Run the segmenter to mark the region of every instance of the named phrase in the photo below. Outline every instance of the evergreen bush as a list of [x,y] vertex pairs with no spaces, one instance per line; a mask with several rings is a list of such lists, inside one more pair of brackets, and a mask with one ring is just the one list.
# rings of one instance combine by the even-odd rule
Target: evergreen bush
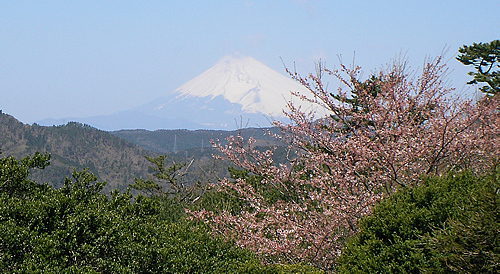
[[403,189],[375,206],[373,213],[360,221],[360,232],[347,243],[339,260],[339,272],[352,273],[446,273],[452,272],[471,273],[500,273],[500,184],[498,179],[500,172],[497,170],[486,176],[478,176],[469,172],[453,173],[440,177],[426,178],[421,186]]

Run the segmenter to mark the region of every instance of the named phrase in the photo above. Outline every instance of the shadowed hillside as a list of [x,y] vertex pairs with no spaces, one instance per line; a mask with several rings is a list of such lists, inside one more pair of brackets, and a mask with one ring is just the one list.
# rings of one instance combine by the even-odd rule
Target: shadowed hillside
[[215,182],[221,178],[229,176],[228,167],[233,165],[229,161],[225,161],[213,158],[212,154],[219,154],[220,152],[212,147],[211,141],[219,142],[223,144],[227,142],[226,138],[232,135],[241,135],[247,140],[251,137],[256,139],[256,146],[264,149],[274,146],[278,147],[274,158],[279,162],[284,161],[286,152],[277,140],[267,134],[267,132],[278,133],[278,128],[246,128],[234,131],[214,130],[162,130],[150,131],[141,129],[135,130],[123,130],[111,132],[115,136],[122,138],[143,148],[161,154],[168,154],[165,164],[180,163],[186,163],[188,167],[184,179],[188,184],[198,183]]
[[109,191],[115,188],[125,190],[129,183],[133,183],[135,177],[147,177],[149,164],[144,156],[154,156],[154,154],[122,139],[114,136],[107,132],[98,130],[90,126],[72,122],[62,126],[43,127],[36,124],[32,126],[21,123],[13,117],[0,112],[0,147],[3,157],[8,156],[22,157],[35,152],[47,152],[51,154],[51,164],[43,171],[34,171],[31,178],[41,183],[48,182],[56,187],[61,186],[65,177],[70,176],[73,169],[81,170],[88,167],[100,180],[108,182],[104,190]]
[[162,130],[150,131],[141,129],[135,130],[123,130],[111,132],[115,136],[120,137],[145,149],[159,153],[165,153],[178,152],[191,149],[199,149],[203,151],[212,147],[211,140],[217,141],[218,139],[221,143],[225,143],[225,138],[234,135],[241,134],[246,140],[250,137],[254,137],[257,141],[256,146],[266,147],[280,144],[272,137],[263,133],[270,131],[277,134],[278,129],[274,128],[246,128],[239,130],[232,131],[216,130]]
[[[268,129],[248,128],[235,131],[211,130],[159,130],[155,131],[139,130],[124,130],[112,132],[102,131],[81,123],[73,122],[59,126],[41,126],[37,124],[29,125],[20,122],[12,116],[0,113],[0,148],[3,156],[12,156],[19,158],[38,152],[51,153],[51,164],[44,171],[36,170],[32,172],[31,178],[40,183],[46,182],[58,188],[63,185],[64,177],[70,177],[73,169],[81,170],[87,168],[101,180],[108,182],[104,190],[108,192],[114,189],[124,190],[133,183],[135,178],[151,178],[150,164],[143,156],[155,156],[161,154],[167,154],[165,165],[170,165],[174,163],[186,163],[186,169],[182,179],[188,184],[214,182],[221,178],[229,176],[227,168],[232,164],[227,161],[214,159],[212,155],[220,152],[212,148],[211,139],[225,144],[225,138],[231,135],[241,134],[246,140],[251,137],[255,137],[257,146],[263,148],[280,145],[275,139],[264,133],[268,131],[277,132],[275,128]],[[284,159],[284,147],[280,147],[275,155],[278,162]]]

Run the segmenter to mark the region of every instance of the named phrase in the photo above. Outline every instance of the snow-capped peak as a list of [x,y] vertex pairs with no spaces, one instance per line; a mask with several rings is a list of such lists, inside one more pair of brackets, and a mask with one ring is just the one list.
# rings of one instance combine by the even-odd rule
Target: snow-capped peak
[[260,113],[274,117],[283,117],[283,111],[286,107],[286,103],[291,100],[295,102],[300,101],[291,95],[290,91],[297,91],[304,94],[308,92],[306,88],[289,78],[271,69],[262,63],[251,57],[237,56],[226,56],[220,60],[213,66],[198,76],[189,81],[174,91],[177,98],[201,97],[208,97],[213,98],[221,95],[230,102],[241,105],[243,111],[250,113]]

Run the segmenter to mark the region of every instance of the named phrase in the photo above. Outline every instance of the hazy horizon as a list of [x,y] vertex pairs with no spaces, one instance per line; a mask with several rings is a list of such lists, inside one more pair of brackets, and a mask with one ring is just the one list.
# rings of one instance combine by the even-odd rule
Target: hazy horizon
[[354,63],[363,67],[366,74],[389,62],[401,54],[407,57],[412,68],[421,68],[425,58],[439,55],[445,48],[449,49],[445,56],[450,68],[449,79],[458,92],[474,93],[474,87],[463,87],[470,78],[467,74],[471,69],[454,60],[459,46],[476,42],[488,42],[499,38],[500,26],[495,15],[488,16],[480,10],[500,10],[500,1],[423,1],[413,2],[391,1],[291,1],[220,1],[168,2],[158,1],[138,2],[2,1],[0,6],[0,60],[2,64],[0,71],[1,110],[26,123],[48,118],[85,117],[110,114],[136,107],[166,95],[209,68],[225,55],[237,53],[254,58],[280,73],[285,74],[282,60],[288,68],[295,66],[300,73],[314,72],[314,64],[320,60],[330,67],[338,67],[339,59],[348,64]]

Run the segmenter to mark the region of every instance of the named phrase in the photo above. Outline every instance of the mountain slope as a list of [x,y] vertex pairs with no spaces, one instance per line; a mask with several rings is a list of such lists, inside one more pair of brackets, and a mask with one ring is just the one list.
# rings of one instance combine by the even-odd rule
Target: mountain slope
[[207,150],[212,147],[211,140],[219,140],[222,144],[226,143],[224,139],[232,135],[236,136],[239,134],[247,140],[252,136],[256,141],[255,145],[264,147],[284,145],[272,137],[264,133],[268,130],[274,133],[280,132],[277,128],[259,129],[261,128],[246,128],[235,131],[211,130],[197,130],[193,131],[187,130],[158,130],[154,131],[142,130],[122,130],[110,132],[116,136],[122,138],[143,148],[152,151],[162,154],[176,152],[193,149],[203,149]]
[[226,56],[219,61],[212,67],[193,79],[189,81],[173,92],[178,98],[206,97],[214,98],[218,96],[222,96],[230,102],[234,104],[239,104],[244,112],[249,113],[259,113],[277,118],[284,118],[283,109],[285,109],[287,101],[292,100],[299,104],[299,101],[291,95],[290,91],[297,91],[307,95],[308,91],[301,85],[289,78],[271,69],[262,63],[251,57],[235,56]]
[[20,122],[10,115],[0,113],[0,148],[2,152],[1,157],[12,156],[19,158],[38,151],[51,153],[51,165],[44,170],[39,172],[35,170],[31,177],[40,183],[48,182],[57,187],[61,186],[65,177],[70,176],[73,169],[89,168],[100,180],[109,182],[105,189],[109,191],[115,188],[123,190],[137,177],[146,178],[148,174],[149,163],[145,160],[144,156],[154,154],[128,142],[103,131],[98,130],[89,126],[73,122],[63,126],[45,127],[37,125],[30,126]]
[[135,111],[158,117],[175,117],[195,122],[202,125],[204,129],[217,129],[232,130],[246,126],[253,127],[269,127],[274,119],[282,120],[286,118],[282,111],[287,107],[287,101],[292,101],[297,105],[301,105],[305,108],[311,108],[310,104],[302,101],[291,95],[292,91],[307,94],[307,89],[289,78],[273,70],[251,57],[233,56],[226,56],[220,60],[212,67],[183,85],[169,95],[134,109]]

